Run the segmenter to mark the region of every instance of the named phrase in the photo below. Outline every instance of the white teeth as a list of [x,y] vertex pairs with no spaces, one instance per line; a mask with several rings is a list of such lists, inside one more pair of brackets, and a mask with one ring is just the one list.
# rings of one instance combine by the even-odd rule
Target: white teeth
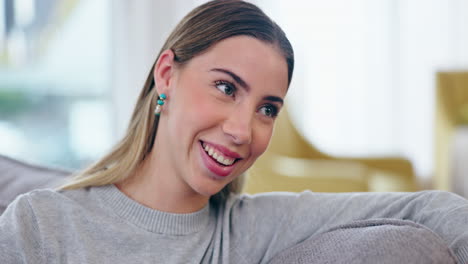
[[224,157],[221,153],[217,152],[216,151],[216,150],[209,146],[205,143],[203,143],[203,147],[206,153],[207,151],[208,155],[212,157],[220,163],[227,166],[231,165],[234,163],[235,159],[229,158]]
[[216,160],[220,163],[225,164],[226,166],[227,160],[224,159],[223,156],[219,156]]

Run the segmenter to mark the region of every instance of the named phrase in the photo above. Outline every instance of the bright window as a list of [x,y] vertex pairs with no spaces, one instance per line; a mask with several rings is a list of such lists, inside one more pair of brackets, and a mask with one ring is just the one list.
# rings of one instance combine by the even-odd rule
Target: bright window
[[110,89],[110,14],[109,1],[77,0],[0,0],[0,154],[45,165],[73,168],[79,168],[98,158],[111,144]]

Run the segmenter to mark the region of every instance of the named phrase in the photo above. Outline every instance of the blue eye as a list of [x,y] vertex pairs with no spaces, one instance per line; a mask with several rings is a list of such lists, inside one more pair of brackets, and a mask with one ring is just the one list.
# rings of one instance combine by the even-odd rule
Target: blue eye
[[273,118],[277,116],[278,112],[278,108],[272,105],[265,105],[261,107],[260,112],[262,114],[268,117],[272,117]]
[[233,96],[236,90],[235,86],[231,83],[224,81],[216,81],[215,84],[216,88],[218,89],[225,94],[229,96]]

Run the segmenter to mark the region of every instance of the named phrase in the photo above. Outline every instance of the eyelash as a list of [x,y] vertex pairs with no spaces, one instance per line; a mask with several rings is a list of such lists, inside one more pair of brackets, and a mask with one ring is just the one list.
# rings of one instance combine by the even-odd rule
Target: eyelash
[[[233,83],[227,81],[221,80],[217,80],[219,81],[215,81],[215,87],[219,90],[226,95],[230,97],[234,97],[237,90],[237,89]],[[266,104],[262,106],[261,106],[260,110],[263,108],[269,107],[271,110],[271,114],[267,115],[268,114],[263,114],[266,116],[271,118],[275,118],[278,114],[279,110],[277,109],[279,108],[272,104]],[[230,94],[226,92],[226,88],[232,89],[231,90]],[[219,86],[225,86],[224,89],[220,89]]]
[[277,117],[278,113],[278,109],[275,105],[269,104],[265,104],[267,105],[263,105],[260,109],[267,107],[269,107],[271,109],[271,113],[270,115],[264,114],[264,115],[268,117],[273,118]]
[[[237,89],[234,84],[230,83],[232,82],[217,80],[219,81],[215,81],[215,87],[220,90],[220,91],[228,96],[232,97],[234,96]],[[225,88],[229,88],[232,89],[232,93],[230,94],[226,93],[226,91],[225,89],[221,90],[218,86],[225,86]]]

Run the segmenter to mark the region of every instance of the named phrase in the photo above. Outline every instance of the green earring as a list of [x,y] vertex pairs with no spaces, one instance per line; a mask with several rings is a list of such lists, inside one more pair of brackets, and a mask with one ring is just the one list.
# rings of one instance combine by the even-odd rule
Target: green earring
[[155,111],[155,115],[159,116],[161,112],[162,108],[162,105],[164,105],[165,99],[168,97],[163,93],[161,94],[160,94],[158,99],[157,101],[157,105]]

